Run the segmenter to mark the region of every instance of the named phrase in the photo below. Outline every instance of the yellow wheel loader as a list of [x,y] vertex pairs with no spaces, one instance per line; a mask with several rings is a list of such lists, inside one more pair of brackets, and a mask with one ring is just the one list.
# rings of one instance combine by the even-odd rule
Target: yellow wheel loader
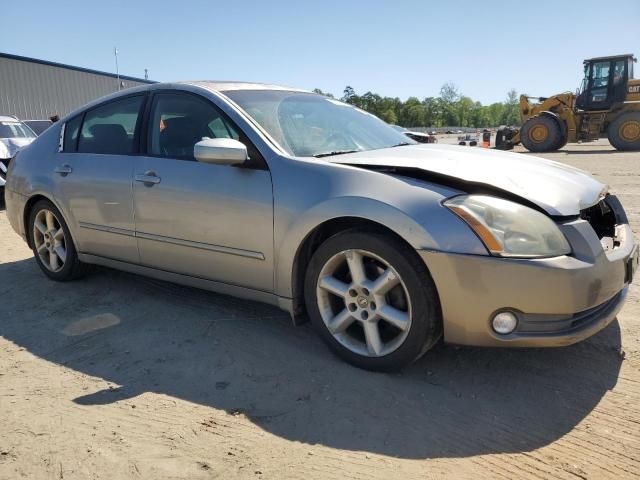
[[640,79],[633,80],[633,68],[636,58],[631,54],[593,58],[584,61],[584,79],[577,93],[566,92],[549,98],[521,96],[519,106],[522,123],[522,128],[500,127],[496,135],[496,148],[507,150],[520,143],[531,152],[546,152],[558,150],[568,142],[587,142],[606,136],[613,147],[619,150],[640,150]]

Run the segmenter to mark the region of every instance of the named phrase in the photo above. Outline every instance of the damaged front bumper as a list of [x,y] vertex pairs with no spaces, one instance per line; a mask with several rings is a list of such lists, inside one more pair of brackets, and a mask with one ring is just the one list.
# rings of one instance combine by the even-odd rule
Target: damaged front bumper
[[[558,224],[574,249],[570,256],[539,259],[519,259],[429,251],[419,252],[431,273],[439,293],[442,307],[445,341],[457,344],[484,346],[542,347],[568,345],[584,339],[603,329],[614,319],[624,304],[629,285],[638,266],[638,248],[621,206],[614,196],[609,200],[619,222],[615,227],[615,240],[613,248],[605,249],[606,242],[600,238],[588,220],[581,218]],[[493,316],[500,311],[509,311],[515,314],[518,320],[515,330],[507,335],[497,334],[492,327]]]

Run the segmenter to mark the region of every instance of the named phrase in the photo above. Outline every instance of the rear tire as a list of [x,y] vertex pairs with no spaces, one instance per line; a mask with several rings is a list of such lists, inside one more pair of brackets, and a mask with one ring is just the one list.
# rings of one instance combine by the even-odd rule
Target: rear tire
[[607,130],[608,139],[612,146],[618,150],[625,151],[635,151],[640,150],[640,112],[636,111],[632,111],[620,115],[610,124]]
[[389,234],[351,230],[337,234],[325,241],[314,254],[307,268],[305,279],[305,304],[314,327],[331,349],[344,360],[360,368],[376,371],[396,371],[415,361],[438,341],[442,334],[442,323],[439,299],[434,283],[425,265],[413,249]]
[[557,120],[549,115],[537,115],[527,120],[522,127],[520,134],[521,144],[531,152],[548,152],[557,150],[562,145],[563,139],[562,129]]
[[29,212],[28,232],[30,243],[37,263],[45,275],[56,281],[70,281],[89,272],[90,266],[79,261],[69,228],[60,212],[52,202],[43,199],[35,203]]

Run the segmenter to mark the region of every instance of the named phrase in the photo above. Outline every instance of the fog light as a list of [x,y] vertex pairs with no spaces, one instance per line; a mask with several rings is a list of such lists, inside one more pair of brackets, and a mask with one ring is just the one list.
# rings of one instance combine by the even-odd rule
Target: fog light
[[495,332],[499,334],[505,335],[513,332],[517,325],[517,319],[516,315],[511,312],[505,311],[499,313],[494,316],[492,322],[492,326]]

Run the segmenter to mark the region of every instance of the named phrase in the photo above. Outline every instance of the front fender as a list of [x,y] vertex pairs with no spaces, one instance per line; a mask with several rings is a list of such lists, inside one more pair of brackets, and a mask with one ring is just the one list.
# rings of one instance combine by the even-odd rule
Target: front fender
[[293,286],[294,264],[301,245],[313,231],[327,221],[345,217],[360,218],[380,224],[396,233],[417,250],[427,250],[487,255],[487,250],[467,225],[438,202],[423,204],[423,208],[418,211],[405,210],[376,199],[354,196],[343,196],[332,198],[316,205],[304,212],[290,225],[277,249],[277,259],[275,276],[276,294],[290,299],[293,295]]

